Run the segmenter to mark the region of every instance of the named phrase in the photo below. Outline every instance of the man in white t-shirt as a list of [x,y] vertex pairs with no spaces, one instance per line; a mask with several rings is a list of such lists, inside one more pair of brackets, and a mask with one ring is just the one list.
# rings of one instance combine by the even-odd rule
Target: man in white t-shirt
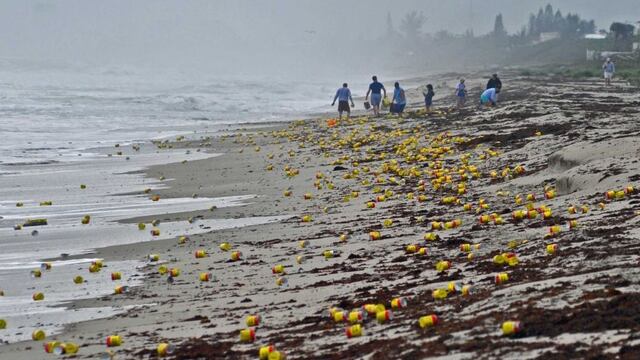
[[611,81],[614,75],[615,71],[615,65],[611,60],[610,58],[607,58],[605,63],[604,63],[602,67],[604,71],[604,75],[605,83],[606,87],[611,85]]

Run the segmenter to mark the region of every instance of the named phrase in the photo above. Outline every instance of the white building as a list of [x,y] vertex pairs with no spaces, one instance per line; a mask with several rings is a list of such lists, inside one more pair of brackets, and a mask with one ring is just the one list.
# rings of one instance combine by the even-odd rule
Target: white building
[[541,34],[540,32],[539,41],[540,43],[556,39],[560,38],[560,33],[558,32],[542,32]]
[[595,34],[587,34],[583,37],[586,39],[597,40],[603,40],[607,38],[607,36],[606,34],[602,34],[599,33]]

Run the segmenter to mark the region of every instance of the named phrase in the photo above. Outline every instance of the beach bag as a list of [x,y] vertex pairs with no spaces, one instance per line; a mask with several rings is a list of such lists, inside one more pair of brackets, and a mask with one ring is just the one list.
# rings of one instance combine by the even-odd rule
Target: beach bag
[[364,104],[364,108],[367,110],[369,110],[371,107],[370,103],[367,101],[365,101]]
[[391,104],[391,100],[390,102],[389,98],[385,97],[382,102],[383,106],[385,107],[389,107]]

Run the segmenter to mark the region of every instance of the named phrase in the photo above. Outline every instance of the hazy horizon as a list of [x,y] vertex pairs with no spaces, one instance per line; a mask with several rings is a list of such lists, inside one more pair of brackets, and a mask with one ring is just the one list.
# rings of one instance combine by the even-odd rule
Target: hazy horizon
[[[237,73],[247,75],[266,73],[284,74],[288,73],[307,74],[333,72],[341,73],[380,68],[379,60],[374,57],[355,66],[340,61],[356,52],[363,41],[379,38],[386,30],[386,16],[390,12],[396,28],[406,12],[413,10],[422,11],[427,19],[423,32],[429,34],[443,29],[458,34],[472,28],[477,36],[491,31],[496,13],[502,13],[507,30],[512,34],[528,22],[529,14],[548,3],[565,13],[576,13],[586,19],[595,19],[598,28],[608,28],[612,21],[640,21],[640,8],[635,0],[619,0],[614,3],[590,0],[534,0],[516,3],[508,0],[406,0],[393,2],[378,0],[363,2],[329,0],[321,1],[293,0],[267,1],[238,0],[234,1],[189,1],[145,0],[133,1],[115,0],[106,2],[97,0],[27,1],[8,0],[0,3],[0,30],[4,38],[0,45],[0,57],[45,63],[58,62],[96,66],[130,66],[144,68],[170,68],[199,71],[204,70],[221,74]],[[379,52],[384,52],[388,44],[380,44]]]

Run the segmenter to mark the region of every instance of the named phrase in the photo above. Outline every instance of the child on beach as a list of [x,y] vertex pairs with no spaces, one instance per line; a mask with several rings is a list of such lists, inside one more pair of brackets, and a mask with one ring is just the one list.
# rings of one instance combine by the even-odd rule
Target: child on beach
[[457,98],[457,108],[461,110],[464,106],[466,101],[466,95],[467,93],[465,84],[465,80],[466,79],[462,78],[456,87],[455,94]]
[[399,82],[395,82],[394,87],[394,93],[390,110],[391,114],[397,114],[401,117],[406,104],[405,90],[400,87]]
[[423,95],[425,99],[425,103],[426,113],[430,112],[430,108],[431,108],[434,95],[435,95],[432,84],[428,84],[426,87],[427,91],[426,94],[423,90]]
[[351,94],[350,90],[347,83],[344,83],[342,88],[338,89],[331,105],[334,106],[337,99],[339,100],[338,110],[339,114],[339,119],[342,119],[342,113],[345,112],[347,113],[347,121],[350,117],[350,113],[349,100],[351,103],[351,107],[355,107]]

